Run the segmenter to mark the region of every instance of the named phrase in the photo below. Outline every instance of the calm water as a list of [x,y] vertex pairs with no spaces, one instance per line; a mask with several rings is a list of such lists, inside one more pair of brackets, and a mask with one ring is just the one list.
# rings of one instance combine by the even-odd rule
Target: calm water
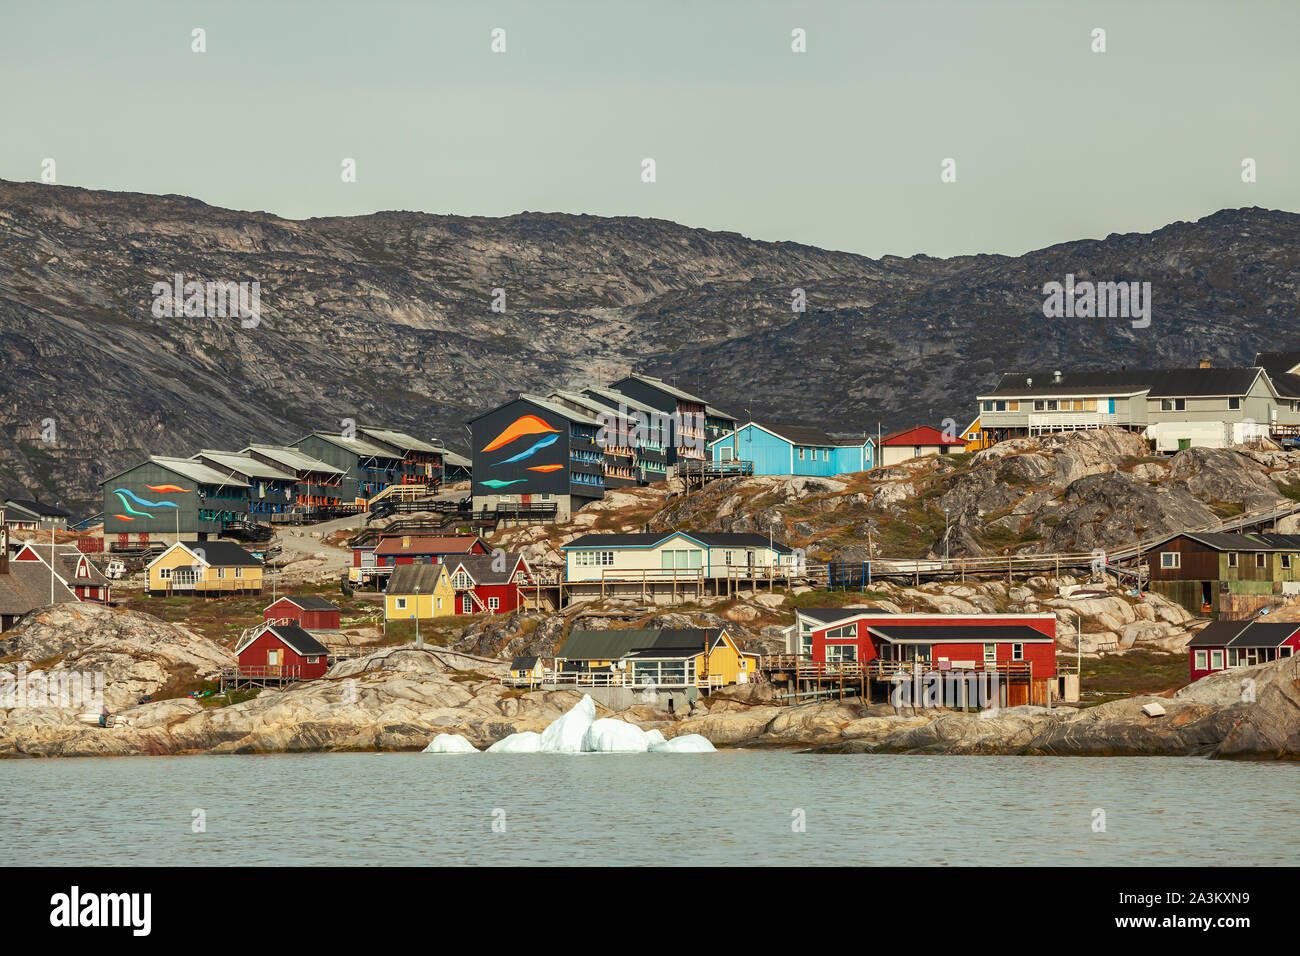
[[[0,761],[0,837],[8,864],[469,864],[1066,864],[1097,865],[1300,864],[1300,765],[1213,762],[1199,759],[858,756],[732,751],[709,755],[495,755],[347,754]],[[206,833],[191,832],[192,809],[206,810]],[[1106,833],[1092,832],[1093,808],[1106,810]],[[806,832],[792,832],[795,809],[806,813]],[[492,829],[496,809],[504,810],[504,833]]]

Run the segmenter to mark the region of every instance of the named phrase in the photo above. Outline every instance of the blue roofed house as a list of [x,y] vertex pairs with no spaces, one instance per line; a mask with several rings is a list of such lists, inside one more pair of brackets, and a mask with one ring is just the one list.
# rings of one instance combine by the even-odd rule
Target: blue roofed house
[[874,440],[866,437],[835,438],[816,428],[798,425],[782,425],[750,421],[737,427],[735,431],[709,443],[709,457],[715,462],[752,461],[755,475],[802,476],[828,476],[866,471],[874,467]]

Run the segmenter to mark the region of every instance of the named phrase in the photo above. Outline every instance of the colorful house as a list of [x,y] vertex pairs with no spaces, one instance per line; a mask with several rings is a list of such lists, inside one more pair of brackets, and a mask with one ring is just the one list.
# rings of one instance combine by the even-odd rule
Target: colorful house
[[990,436],[986,436],[981,427],[981,419],[978,414],[971,423],[958,435],[965,443],[965,451],[970,452],[981,450],[991,446],[994,442]]
[[10,498],[5,501],[4,513],[5,521],[11,531],[67,530],[71,513],[65,509],[33,499],[17,498]]
[[342,480],[345,474],[343,470],[290,447],[261,444],[250,444],[239,453],[295,476],[293,513],[304,520],[325,520],[356,511],[354,506],[342,507]]
[[829,476],[869,471],[874,465],[874,440],[867,438],[835,438],[818,429],[807,426],[760,423],[751,421],[709,444],[710,459],[715,462],[752,461],[755,475],[788,475]]
[[796,556],[788,546],[767,536],[753,533],[674,532],[614,534],[595,533],[583,535],[563,546],[566,582],[611,580],[660,580],[705,578],[724,579],[733,576],[786,578],[796,571]]
[[900,462],[935,454],[942,455],[964,451],[967,442],[955,436],[951,437],[932,427],[918,425],[886,435],[881,441],[880,464],[884,466],[894,465]]
[[235,543],[220,541],[207,541],[199,543],[179,542],[170,546],[147,566],[150,595],[198,594],[204,596],[247,593],[261,594],[263,566],[261,561]]
[[625,470],[628,466],[627,459],[631,459],[631,471],[636,484],[647,485],[666,480],[668,472],[668,455],[664,445],[664,429],[651,427],[657,415],[661,417],[665,414],[659,409],[622,393],[598,386],[584,388],[580,395],[596,405],[599,418],[612,424],[606,431],[608,438],[603,444],[606,455],[606,488],[632,483],[618,480],[621,468]]
[[283,522],[288,520],[293,511],[296,500],[297,477],[294,473],[266,463],[248,454],[210,449],[204,449],[190,459],[231,477],[238,477],[248,486],[249,516],[251,520],[265,522]]
[[53,563],[55,576],[60,583],[74,593],[79,601],[106,604],[111,603],[111,582],[89,559],[86,555],[72,546],[26,543],[16,551],[12,558],[14,562],[38,562],[48,569]]
[[304,454],[327,463],[343,472],[340,484],[340,498],[345,505],[363,507],[366,501],[390,485],[401,483],[406,472],[404,452],[349,433],[337,434],[326,432],[315,432],[293,443],[293,447]]
[[623,686],[665,688],[691,686],[713,687],[750,682],[757,669],[758,655],[742,650],[724,628],[652,629],[579,630],[572,632],[556,653],[555,662],[558,683],[572,682]]
[[521,553],[500,552],[494,555],[476,554],[445,558],[455,596],[455,613],[460,614],[488,613],[495,614],[511,613],[525,605],[524,588],[535,583],[530,568]]
[[264,620],[268,622],[286,619],[290,619],[306,630],[318,630],[339,631],[341,611],[338,606],[318,596],[285,596],[278,599],[271,605],[264,609]]
[[1270,604],[1279,603],[1284,596],[1300,594],[1300,535],[1261,533],[1219,533],[1196,532],[1181,534],[1152,547],[1147,557],[1150,570],[1150,588],[1182,606],[1195,615],[1217,617],[1226,609],[1232,617],[1244,617]]
[[443,564],[411,564],[397,567],[391,575],[385,597],[385,620],[428,619],[453,615],[455,596],[447,566]]
[[509,668],[509,676],[516,682],[534,684],[539,683],[543,680],[545,672],[542,659],[537,656],[524,655],[513,658]]
[[249,633],[236,648],[240,675],[252,679],[307,680],[323,677],[329,666],[329,650],[304,629],[293,623],[276,623],[265,625]]
[[356,430],[366,440],[401,456],[402,466],[400,473],[400,483],[421,485],[432,491],[440,485],[444,478],[444,451],[441,445],[419,439],[401,431],[372,427],[360,427]]
[[1236,667],[1253,666],[1292,656],[1300,650],[1300,623],[1289,622],[1241,621],[1220,621],[1209,622],[1188,644],[1190,681],[1194,682],[1209,674]]
[[709,406],[705,400],[660,379],[645,375],[633,374],[611,383],[610,389],[658,410],[673,419],[672,433],[664,443],[668,456],[669,469],[681,459],[704,460],[707,456],[706,446],[709,439],[720,437],[735,424],[726,414],[716,409],[712,410],[715,426],[713,435],[708,433]]
[[39,561],[11,561],[8,528],[3,521],[4,511],[0,508],[0,631],[6,631],[33,610],[55,603],[76,602],[78,597],[52,573],[48,565]]
[[473,442],[472,486],[473,506],[476,511],[509,507],[554,506],[556,520],[566,520],[572,512],[604,496],[604,450],[598,441],[603,422],[589,412],[565,406],[539,396],[522,396],[468,420]]

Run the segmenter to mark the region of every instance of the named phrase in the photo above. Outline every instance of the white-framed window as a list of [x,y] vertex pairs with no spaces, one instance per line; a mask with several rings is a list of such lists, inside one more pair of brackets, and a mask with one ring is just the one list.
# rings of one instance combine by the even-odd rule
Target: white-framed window
[[797,454],[798,460],[803,461],[805,458],[804,449],[801,447],[797,449]]
[[463,570],[458,570],[453,579],[453,587],[457,590],[464,590],[472,587],[472,582],[468,574]]
[[1012,661],[1024,661],[1024,645],[1021,643],[1012,643]]
[[828,630],[825,635],[825,640],[840,640],[857,638],[858,634],[856,623],[850,623]]
[[1210,657],[1210,663],[1211,669],[1223,669],[1224,665],[1224,651],[1220,649],[1211,650]]
[[1163,552],[1161,555],[1161,567],[1168,569],[1179,568],[1181,556],[1179,552]]
[[575,566],[583,567],[610,566],[614,565],[614,551],[576,551],[575,556]]
[[500,605],[499,598],[494,596],[488,598],[488,609],[494,612],[500,609]]
[[1288,554],[1282,554],[1280,557],[1281,568],[1285,570],[1290,570],[1292,567],[1292,555]]
[[1240,397],[1230,397],[1228,400],[1228,408],[1232,410],[1239,410],[1241,406],[1241,401]]
[[985,643],[983,646],[983,658],[984,662],[996,662],[996,643]]
[[443,597],[436,597],[436,610],[443,610]]
[[829,449],[823,449],[822,454],[822,459],[825,463],[829,461]]
[[319,655],[307,656],[307,663],[312,664],[319,663]]
[[243,575],[243,568],[234,568],[234,577],[237,579],[242,579]]
[[403,610],[407,609],[407,598],[403,597],[399,597],[395,599],[395,606],[397,610]]
[[1228,566],[1231,568],[1236,568],[1239,564],[1239,554],[1235,552],[1228,553]]
[[1266,554],[1263,552],[1256,552],[1256,562],[1255,560],[1256,567],[1261,569],[1266,567]]
[[473,613],[473,604],[471,596],[468,594],[462,595],[462,613],[467,614]]
[[666,550],[661,551],[661,570],[688,569],[698,569],[702,567],[702,553],[699,549]]
[[827,662],[855,662],[857,659],[857,644],[826,644],[826,658]]
[[217,579],[225,579],[225,568],[217,568]]
[[160,579],[165,580],[171,579],[173,569],[169,568],[160,568],[159,573]]
[[1203,670],[1207,669],[1207,664],[1208,658],[1207,651],[1202,649],[1194,650],[1194,667],[1198,670]]

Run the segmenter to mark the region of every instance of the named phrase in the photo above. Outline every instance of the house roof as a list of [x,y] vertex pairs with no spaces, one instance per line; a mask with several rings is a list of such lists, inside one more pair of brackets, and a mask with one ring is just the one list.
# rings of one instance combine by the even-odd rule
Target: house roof
[[52,505],[46,504],[34,499],[10,498],[5,501],[6,508],[13,507],[41,517],[67,518],[71,516],[71,511]]
[[206,541],[202,542],[183,542],[168,548],[162,555],[150,562],[150,567],[177,546],[185,548],[191,555],[200,550],[208,567],[261,567],[263,563],[239,545],[231,542],[219,541]]
[[444,467],[449,466],[468,468],[472,467],[472,463],[470,459],[448,450],[443,450]]
[[326,432],[315,432],[313,435],[338,447],[353,453],[363,458],[377,458],[400,459],[402,454],[394,452],[358,438],[350,438]]
[[325,474],[344,475],[345,471],[304,453],[298,449],[286,446],[278,446],[259,444],[252,444],[243,449],[239,454],[249,454],[256,452],[295,472],[313,472]]
[[250,478],[258,478],[293,483],[297,480],[296,474],[284,471],[261,462],[251,456],[238,452],[204,449],[190,459],[225,472],[231,472]]
[[733,439],[735,433],[747,427],[752,426],[762,429],[777,437],[797,446],[844,447],[874,444],[874,439],[866,436],[858,437],[836,437],[812,426],[769,423],[752,421],[738,424],[735,430],[710,442],[711,446]]
[[601,386],[591,386],[584,389],[584,393],[612,410],[617,410],[620,404],[631,412],[641,412],[647,414],[666,414],[662,410],[612,389]]
[[608,416],[612,411],[616,411],[600,400],[585,394],[566,390],[556,389],[549,394],[548,400],[559,402],[568,402],[579,406],[581,410],[595,417]]
[[1268,552],[1300,552],[1300,535],[1263,533],[1201,532],[1185,532],[1184,536],[1207,546],[1217,551]]
[[235,650],[237,655],[247,648],[265,633],[271,633],[299,655],[306,656],[328,655],[329,650],[308,632],[295,623],[284,625],[272,625],[264,626],[251,633],[238,644]]
[[1265,369],[1279,394],[1291,397],[1300,397],[1300,352],[1294,351],[1261,352],[1255,356],[1254,364]]
[[797,614],[806,617],[823,624],[832,623],[856,617],[865,614],[887,614],[891,612],[871,608],[855,607],[830,607],[824,608],[802,607],[797,609]]
[[433,444],[414,437],[404,432],[387,429],[368,427],[358,427],[358,431],[370,438],[407,452],[415,451],[430,453],[441,453],[444,449]]
[[1290,622],[1268,622],[1256,621],[1251,623],[1232,640],[1229,646],[1236,648],[1247,647],[1277,647],[1287,640],[1300,629],[1300,623]]
[[612,385],[614,390],[618,392],[618,385],[629,380],[634,380],[653,387],[677,399],[708,406],[706,400],[655,377],[634,373],[619,380]]
[[[0,574],[0,615],[24,615],[37,608],[49,605],[51,592],[51,571],[48,565],[42,562],[18,562],[10,560],[8,574]],[[55,603],[77,602],[75,594],[55,578]]]
[[556,660],[616,660],[627,656],[650,657],[680,657],[703,653],[706,643],[712,648],[724,632],[724,628],[692,629],[636,629],[574,630],[556,652]]
[[1034,370],[1003,374],[995,390],[979,397],[1005,397],[1051,395],[1124,394],[1131,395],[1147,391],[1149,398],[1197,396],[1240,396],[1248,393],[1263,370],[1259,367],[1233,368],[1198,368],[1180,369],[1139,369],[1061,372],[1059,383],[1055,380],[1056,370]]
[[530,402],[544,409],[564,417],[570,420],[592,425],[598,425],[602,424],[599,418],[589,412],[580,411],[560,404],[546,397],[529,393],[521,393],[520,399]]
[[535,667],[539,659],[538,656],[523,655],[513,658],[510,665],[510,670],[530,670]]
[[458,569],[463,567],[476,585],[497,585],[510,583],[522,557],[521,553],[503,552],[505,561],[503,570],[494,570],[493,566],[496,562],[496,556],[490,555],[470,554],[448,558],[445,563],[449,573],[454,576]]
[[884,436],[881,446],[965,446],[965,442],[959,438],[948,439],[941,431],[930,426],[919,425]]
[[1204,647],[1224,647],[1246,628],[1250,622],[1217,620],[1208,624],[1191,639],[1185,647],[1191,648]]
[[441,576],[447,569],[441,564],[413,564],[411,565],[399,565],[392,572],[387,587],[387,593],[405,595],[414,593],[417,586],[422,593],[430,594],[434,592]]
[[[74,548],[64,545],[54,545],[53,549],[55,557],[55,571],[70,585],[76,584],[100,587],[110,586],[111,583],[88,557]],[[33,550],[44,563],[49,564],[52,549],[49,544],[38,544],[29,542],[15,549],[15,555],[25,548]],[[88,571],[88,577],[77,578],[77,570],[83,559]]]
[[284,595],[266,609],[281,601],[286,601],[304,610],[325,611],[340,611],[339,607],[319,596],[298,596]]
[[[583,535],[562,546],[561,550],[573,550],[607,547],[625,548],[632,547],[652,547],[675,535],[681,534],[708,547],[765,548],[769,546],[768,536],[756,533],[729,533],[669,531],[668,532],[619,534],[591,533]],[[773,538],[771,548],[778,553],[791,553],[791,548]]]
[[[189,459],[160,456],[150,456],[143,464],[152,463],[182,477],[201,484],[222,487],[247,488],[246,482],[232,479],[230,476],[201,463]],[[112,482],[122,475],[134,469],[137,465],[121,471],[102,480],[99,484],[103,486]]]
[[[441,536],[393,533],[384,535],[374,550],[377,555],[418,554],[466,554],[481,540],[477,535],[465,536]],[[409,540],[409,545],[402,543]]]
[[1045,634],[1027,625],[925,625],[897,626],[890,624],[883,627],[872,625],[868,628],[872,633],[892,643],[913,644],[972,643],[1025,643],[1054,642],[1054,637]]

